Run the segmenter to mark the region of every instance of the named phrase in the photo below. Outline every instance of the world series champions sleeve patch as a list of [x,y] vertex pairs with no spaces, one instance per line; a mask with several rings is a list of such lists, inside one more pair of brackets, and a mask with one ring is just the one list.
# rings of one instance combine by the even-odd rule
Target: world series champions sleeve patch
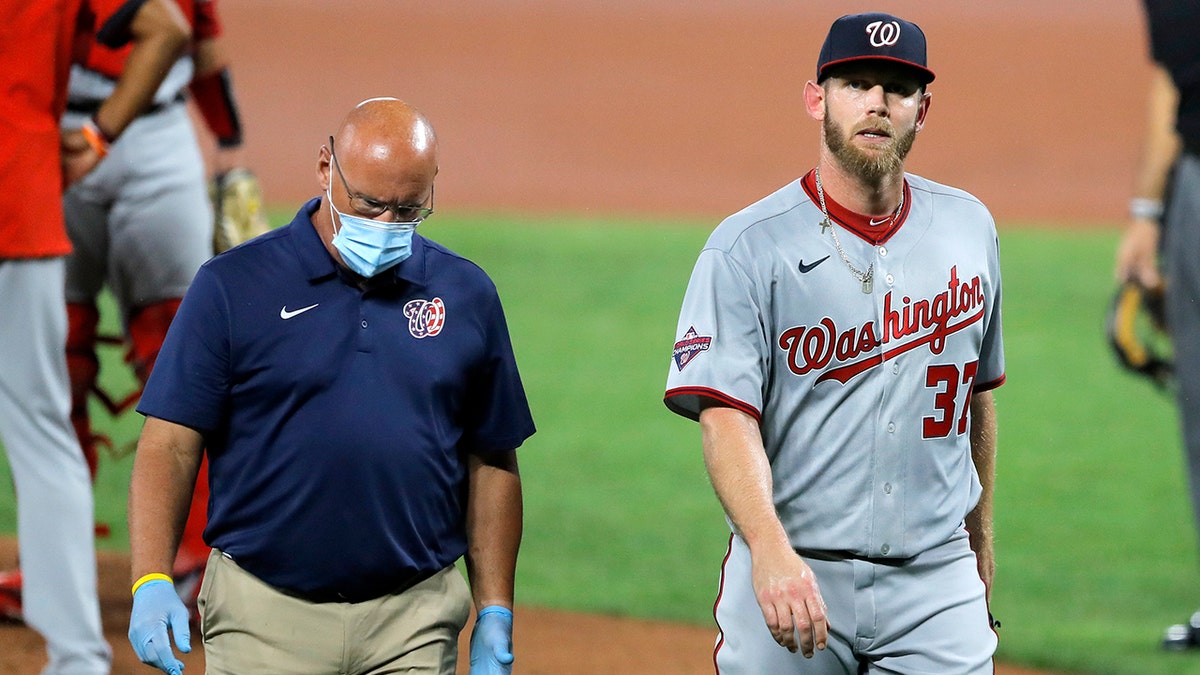
[[695,327],[691,325],[682,339],[675,343],[673,353],[673,359],[679,371],[680,371],[697,356],[710,348],[713,338],[709,336],[702,336],[697,333]]

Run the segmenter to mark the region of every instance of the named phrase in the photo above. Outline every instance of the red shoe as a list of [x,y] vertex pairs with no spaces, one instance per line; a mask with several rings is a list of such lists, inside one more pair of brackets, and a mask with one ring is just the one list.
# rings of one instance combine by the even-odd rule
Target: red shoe
[[0,621],[23,622],[22,590],[23,584],[23,577],[19,569],[0,572]]

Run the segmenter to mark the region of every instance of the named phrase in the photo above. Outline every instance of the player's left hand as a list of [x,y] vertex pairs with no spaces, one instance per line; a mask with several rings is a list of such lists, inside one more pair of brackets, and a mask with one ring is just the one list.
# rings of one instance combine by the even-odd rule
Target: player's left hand
[[185,665],[175,657],[168,634],[169,626],[179,650],[185,653],[191,652],[189,617],[188,611],[178,596],[172,583],[164,580],[154,580],[140,585],[134,595],[128,637],[135,652],[141,662],[158,668],[169,675],[181,675]]
[[513,614],[509,609],[493,604],[479,611],[470,642],[470,675],[507,675],[511,673],[514,659],[512,652],[512,636]]

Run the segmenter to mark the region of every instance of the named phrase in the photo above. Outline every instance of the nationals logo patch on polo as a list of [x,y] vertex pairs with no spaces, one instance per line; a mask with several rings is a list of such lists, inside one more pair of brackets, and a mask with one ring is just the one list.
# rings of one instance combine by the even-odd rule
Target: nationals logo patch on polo
[[444,327],[446,314],[444,302],[438,296],[430,300],[417,299],[408,302],[404,308],[404,314],[409,320],[409,330],[413,337],[419,339],[438,335]]
[[675,343],[673,353],[673,358],[680,372],[689,362],[701,353],[709,349],[712,341],[712,337],[698,335],[694,326],[690,326],[681,340]]

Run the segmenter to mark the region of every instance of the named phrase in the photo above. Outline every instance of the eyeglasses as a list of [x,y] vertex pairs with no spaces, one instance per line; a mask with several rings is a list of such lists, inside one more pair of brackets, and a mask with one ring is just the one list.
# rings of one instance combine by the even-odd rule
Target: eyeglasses
[[432,184],[430,188],[429,206],[385,202],[359,193],[350,188],[342,172],[334,150],[334,140],[330,135],[329,142],[331,158],[333,164],[349,197],[350,205],[355,212],[365,217],[376,218],[388,210],[393,214],[395,222],[406,222],[419,223],[426,219],[434,212],[433,205],[434,194]]

